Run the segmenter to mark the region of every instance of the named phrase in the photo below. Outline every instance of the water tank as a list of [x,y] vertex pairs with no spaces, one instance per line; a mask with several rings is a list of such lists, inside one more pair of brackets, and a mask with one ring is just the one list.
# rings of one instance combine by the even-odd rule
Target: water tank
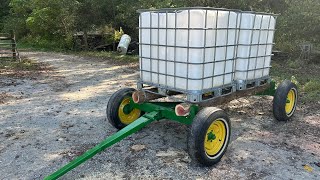
[[239,31],[239,40],[237,50],[237,57],[235,69],[235,81],[243,80],[245,81],[258,79],[270,76],[269,74],[272,52],[273,39],[275,28],[275,16],[268,14],[261,14],[253,12],[241,12],[240,19],[241,17],[241,23]]
[[142,82],[150,83],[159,86],[186,91],[200,91],[217,87],[226,86],[231,86],[233,79],[233,73],[236,47],[237,43],[237,30],[238,14],[234,11],[223,9],[219,10],[213,9],[190,8],[190,9],[157,10],[153,11],[141,12],[139,20],[140,68],[140,74]]

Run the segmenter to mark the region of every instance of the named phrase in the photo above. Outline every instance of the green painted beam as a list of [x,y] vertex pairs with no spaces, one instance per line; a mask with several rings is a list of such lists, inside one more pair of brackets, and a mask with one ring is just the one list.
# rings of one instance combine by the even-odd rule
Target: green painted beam
[[161,111],[153,111],[144,115],[130,124],[111,136],[107,138],[99,144],[94,147],[72,161],[63,167],[59,169],[55,172],[45,178],[45,180],[54,180],[60,177],[70,171],[95,155],[123,139],[132,134],[138,131],[150,123],[156,120],[159,120],[163,118],[160,112]]

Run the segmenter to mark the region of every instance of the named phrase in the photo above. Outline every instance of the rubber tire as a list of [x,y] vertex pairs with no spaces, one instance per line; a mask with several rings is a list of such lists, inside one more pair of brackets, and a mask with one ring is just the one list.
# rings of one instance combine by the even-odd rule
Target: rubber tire
[[[227,149],[230,140],[231,132],[231,124],[229,119],[226,113],[222,110],[218,108],[214,107],[206,107],[198,112],[193,121],[189,130],[188,139],[188,152],[192,160],[193,161],[197,162],[205,166],[211,166],[219,162],[223,156]],[[213,121],[220,118],[223,118],[226,122],[225,121],[225,125],[227,128],[227,136],[226,140],[219,153],[218,152],[218,156],[213,159],[209,158],[205,151],[204,144],[205,137],[207,130]]]
[[[273,103],[273,113],[275,118],[279,121],[286,121],[290,119],[293,115],[296,109],[296,105],[298,100],[298,90],[296,85],[289,80],[284,80],[277,88],[274,96]],[[285,109],[287,97],[288,94],[291,89],[294,89],[295,91],[295,103],[291,114],[289,115],[288,116],[285,110]]]
[[119,117],[118,114],[118,109],[122,101],[125,97],[131,97],[133,92],[136,90],[132,88],[124,88],[115,92],[110,98],[108,102],[106,112],[106,116],[110,124],[114,127],[120,130],[121,129],[125,127],[126,125],[121,122]]

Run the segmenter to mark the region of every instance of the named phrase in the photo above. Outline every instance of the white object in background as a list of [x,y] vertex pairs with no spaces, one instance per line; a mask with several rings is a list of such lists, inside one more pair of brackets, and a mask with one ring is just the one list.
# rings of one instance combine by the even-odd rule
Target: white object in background
[[117,51],[122,54],[126,54],[128,49],[128,47],[131,41],[131,37],[129,35],[125,34],[124,33],[121,37],[119,44],[118,43]]
[[239,19],[237,13],[232,11],[215,10],[191,9],[189,10],[182,10],[170,12],[161,11],[157,12],[142,12],[139,19],[140,67],[140,76],[142,81],[151,83],[176,89],[191,91],[199,91],[213,88],[225,85],[231,84],[233,80],[233,71],[237,33],[236,28]]
[[239,40],[237,52],[237,56],[235,74],[235,80],[251,80],[260,78],[265,77],[269,75],[269,69],[271,61],[273,39],[275,27],[275,19],[272,15],[260,14],[256,14],[253,12],[241,12],[241,23],[239,33]]

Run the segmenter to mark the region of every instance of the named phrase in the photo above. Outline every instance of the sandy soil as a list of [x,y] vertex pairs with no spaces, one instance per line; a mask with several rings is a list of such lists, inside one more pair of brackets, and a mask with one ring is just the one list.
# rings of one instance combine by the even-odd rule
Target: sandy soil
[[[129,137],[98,155],[64,176],[60,179],[320,179],[320,149],[320,103],[309,105],[299,105],[296,114],[290,122],[278,122],[273,118],[271,110],[272,97],[264,97],[252,97],[235,100],[222,107],[230,116],[232,124],[232,140],[226,153],[221,162],[214,167],[203,167],[190,161],[187,151],[187,135],[188,127],[174,122],[166,121],[154,122],[139,132]],[[115,90],[125,87],[135,87],[135,82],[138,77],[137,64],[123,65],[113,63],[108,60],[55,53],[31,52],[21,55],[50,65],[53,70],[27,76],[17,77],[0,74],[0,179],[41,179],[115,132],[114,128],[105,121],[105,109],[109,98]]]

